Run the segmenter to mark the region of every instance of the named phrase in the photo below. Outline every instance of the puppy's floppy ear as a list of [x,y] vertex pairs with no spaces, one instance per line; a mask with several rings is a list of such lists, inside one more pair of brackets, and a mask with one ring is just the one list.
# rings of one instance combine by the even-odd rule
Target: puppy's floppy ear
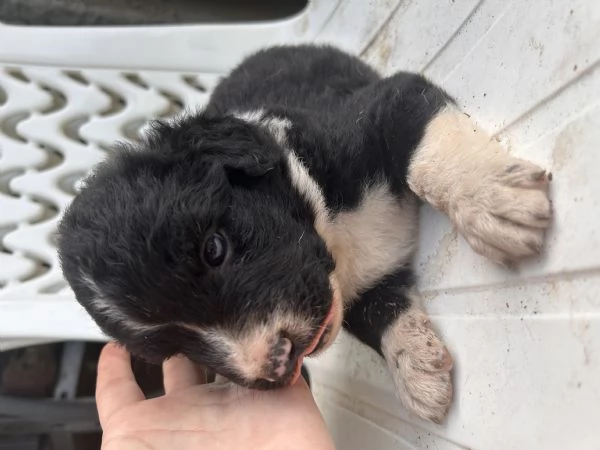
[[283,151],[275,141],[273,137],[260,127],[229,116],[213,117],[202,114],[182,118],[176,123],[169,124],[158,122],[154,124],[153,130],[148,137],[149,147],[155,151],[187,157],[198,157],[215,162],[220,165],[227,171],[238,172],[250,177],[260,177],[273,169],[283,159]]
[[214,156],[216,160],[221,162],[226,171],[231,172],[241,172],[250,177],[260,177],[272,170],[281,159],[281,155],[268,146],[257,148],[256,146],[248,145],[241,148],[234,148],[230,146],[223,148],[221,152],[216,153]]

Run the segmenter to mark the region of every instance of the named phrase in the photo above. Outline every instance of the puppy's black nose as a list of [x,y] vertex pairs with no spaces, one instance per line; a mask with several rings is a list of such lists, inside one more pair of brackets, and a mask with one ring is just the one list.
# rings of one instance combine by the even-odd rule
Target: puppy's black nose
[[265,379],[268,381],[275,382],[284,378],[295,369],[295,365],[297,357],[295,353],[295,347],[292,341],[287,336],[280,336],[272,347],[270,352]]

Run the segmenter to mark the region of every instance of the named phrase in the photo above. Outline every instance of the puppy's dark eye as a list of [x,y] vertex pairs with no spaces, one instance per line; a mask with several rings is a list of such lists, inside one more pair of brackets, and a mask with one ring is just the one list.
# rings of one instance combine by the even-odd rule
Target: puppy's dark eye
[[205,243],[204,248],[204,257],[206,262],[210,265],[214,267],[221,265],[223,262],[227,253],[227,242],[223,235],[217,232],[210,236]]

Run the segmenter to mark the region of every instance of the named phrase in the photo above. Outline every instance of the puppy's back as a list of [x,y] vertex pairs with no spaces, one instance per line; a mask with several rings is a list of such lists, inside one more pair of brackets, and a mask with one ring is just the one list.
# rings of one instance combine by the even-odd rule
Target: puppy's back
[[234,110],[244,111],[275,107],[308,109],[316,111],[338,107],[352,93],[379,80],[379,75],[370,67],[358,59],[330,46],[279,46],[260,51],[243,61],[214,91],[207,110],[222,112]]

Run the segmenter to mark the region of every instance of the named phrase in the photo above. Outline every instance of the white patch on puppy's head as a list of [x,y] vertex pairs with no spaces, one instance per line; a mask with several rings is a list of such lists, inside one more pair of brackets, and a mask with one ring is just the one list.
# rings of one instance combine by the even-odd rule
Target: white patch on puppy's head
[[287,137],[287,131],[291,126],[291,122],[287,119],[276,117],[266,117],[264,110],[257,110],[253,111],[248,111],[234,114],[234,117],[244,121],[261,127],[268,131],[282,148],[286,149],[288,148]]
[[239,112],[234,113],[233,116],[245,122],[253,124],[260,125],[261,121],[264,116],[264,111],[261,109],[258,110]]
[[314,226],[317,232],[325,241],[329,247],[330,241],[328,237],[329,211],[328,211],[323,193],[320,187],[315,180],[308,172],[307,168],[303,165],[295,153],[289,149],[287,156],[288,165],[290,172],[291,181],[297,192],[311,205],[315,218]]

